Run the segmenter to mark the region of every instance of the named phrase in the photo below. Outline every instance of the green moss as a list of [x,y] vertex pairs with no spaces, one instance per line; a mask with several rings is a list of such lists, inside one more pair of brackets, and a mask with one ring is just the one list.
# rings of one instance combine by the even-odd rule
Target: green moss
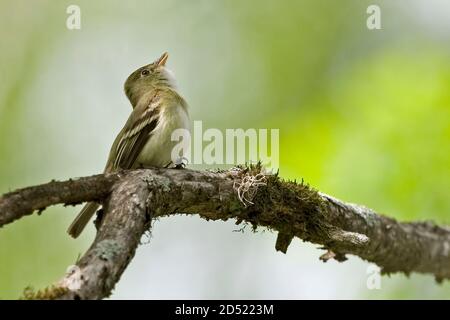
[[242,204],[239,200],[235,199],[237,200],[232,200],[230,201],[228,209],[231,215],[233,215],[239,213],[242,209],[243,208]]
[[[236,210],[240,208],[241,212],[238,216],[238,219],[250,222],[255,230],[257,226],[264,226],[278,231],[281,237],[277,247],[282,251],[286,250],[293,236],[297,236],[303,239],[318,243],[323,243],[329,228],[324,215],[325,209],[325,202],[316,190],[312,188],[302,180],[299,184],[295,181],[286,181],[279,178],[277,174],[272,175],[266,175],[266,186],[259,187],[253,200],[254,204],[244,208],[242,204],[232,208]],[[244,166],[240,166],[241,171],[238,175],[256,175],[264,172],[264,168],[258,163],[254,165]]]
[[23,295],[18,299],[25,300],[53,300],[58,298],[62,296],[69,291],[67,288],[61,287],[54,285],[53,285],[37,291],[36,291],[31,287],[26,287],[23,292]]

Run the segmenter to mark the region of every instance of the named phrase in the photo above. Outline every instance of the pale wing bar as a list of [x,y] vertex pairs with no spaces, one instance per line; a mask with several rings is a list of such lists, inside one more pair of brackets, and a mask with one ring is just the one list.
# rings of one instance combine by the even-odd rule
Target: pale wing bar
[[130,126],[129,130],[125,132],[117,147],[116,157],[113,166],[116,169],[120,168],[123,169],[130,169],[133,165],[142,149],[147,142],[152,132],[157,126],[159,117],[161,100],[157,99],[156,101],[152,101],[150,104],[140,117]]

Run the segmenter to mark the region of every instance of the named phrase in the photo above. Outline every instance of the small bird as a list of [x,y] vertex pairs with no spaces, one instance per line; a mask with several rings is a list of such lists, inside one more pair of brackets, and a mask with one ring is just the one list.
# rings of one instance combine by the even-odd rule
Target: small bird
[[[165,66],[168,56],[167,52],[154,62],[138,69],[129,76],[124,85],[125,93],[131,103],[133,110],[123,128],[117,136],[112,146],[104,172],[107,173],[114,172],[120,169],[130,169],[146,167],[166,167],[172,163],[171,155],[172,149],[177,142],[171,139],[172,132],[177,129],[190,129],[190,123],[187,102],[178,94],[174,76]],[[78,237],[92,216],[97,210],[100,205],[94,202],[88,202],[69,227],[67,232],[74,238]]]

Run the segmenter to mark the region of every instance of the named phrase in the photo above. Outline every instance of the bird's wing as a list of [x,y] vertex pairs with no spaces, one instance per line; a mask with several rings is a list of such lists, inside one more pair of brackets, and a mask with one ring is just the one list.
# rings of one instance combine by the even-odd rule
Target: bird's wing
[[123,129],[116,139],[111,150],[110,156],[107,167],[107,171],[119,169],[130,169],[133,165],[144,146],[147,142],[158,123],[162,100],[156,92],[150,99],[146,99],[146,101],[138,104],[134,109]]

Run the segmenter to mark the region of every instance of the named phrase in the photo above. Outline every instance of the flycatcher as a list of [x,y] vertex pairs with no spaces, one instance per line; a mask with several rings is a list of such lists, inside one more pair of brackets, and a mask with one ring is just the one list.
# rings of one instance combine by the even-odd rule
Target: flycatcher
[[[169,54],[164,53],[161,57],[151,64],[142,67],[133,72],[127,79],[124,85],[125,93],[131,103],[133,110],[125,125],[116,138],[112,146],[104,172],[112,172],[122,169],[130,169],[144,167],[164,167],[170,164],[172,149],[177,142],[171,139],[172,132],[177,129],[189,129],[190,123],[187,104],[176,90],[175,80],[172,74],[165,66]],[[94,202],[88,202],[69,227],[68,232],[74,238],[78,237],[100,205]]]

